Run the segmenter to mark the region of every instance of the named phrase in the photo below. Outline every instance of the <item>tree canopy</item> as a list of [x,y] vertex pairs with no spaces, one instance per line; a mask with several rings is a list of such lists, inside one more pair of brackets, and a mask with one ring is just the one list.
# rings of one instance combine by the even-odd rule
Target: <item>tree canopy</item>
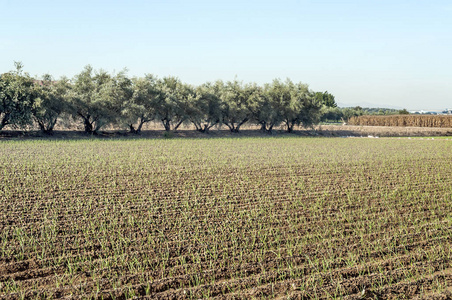
[[50,74],[45,74],[39,84],[35,85],[36,97],[32,111],[33,116],[41,131],[51,134],[57,122],[61,115],[69,111],[68,96],[71,88],[69,80],[64,77],[57,81],[54,81]]
[[[275,127],[283,125],[288,132],[292,132],[296,126],[309,127],[327,116],[332,117],[336,112],[336,120],[338,114],[334,96],[327,92],[312,92],[306,83],[277,79],[265,84],[247,83],[238,80],[226,81],[219,80],[195,86],[182,82],[179,78],[172,76],[160,78],[148,73],[143,77],[128,77],[126,69],[113,75],[101,69],[96,71],[91,65],[85,66],[82,71],[70,79],[65,77],[56,80],[47,74],[36,80],[23,71],[22,63],[16,63],[16,70],[0,75],[0,130],[6,126],[23,127],[35,123],[43,132],[51,133],[59,120],[65,120],[69,117],[82,125],[86,133],[95,134],[107,125],[126,128],[133,133],[140,133],[145,123],[153,121],[159,122],[166,131],[176,130],[183,124],[192,124],[199,132],[208,132],[213,126],[225,126],[232,132],[239,132],[244,123],[253,123],[259,125],[262,131],[270,133]],[[342,118],[349,113],[344,111],[340,113]]]
[[22,127],[31,124],[32,118],[32,109],[36,98],[35,91],[33,88],[34,82],[32,78],[27,73],[23,72],[23,66],[21,63],[15,62],[15,70],[0,75],[0,130],[9,125],[16,127]]

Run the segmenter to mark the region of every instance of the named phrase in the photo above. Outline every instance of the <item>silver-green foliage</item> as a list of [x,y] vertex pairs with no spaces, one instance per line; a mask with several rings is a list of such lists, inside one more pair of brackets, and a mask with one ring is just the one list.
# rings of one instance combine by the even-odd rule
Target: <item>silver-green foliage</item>
[[295,126],[310,126],[318,121],[323,100],[318,97],[304,83],[295,83],[288,79],[284,81],[277,79],[268,84],[244,83],[236,79],[232,81],[224,82],[220,80],[195,86],[184,83],[179,78],[171,76],[160,78],[150,75],[140,78],[129,78],[125,70],[113,75],[103,70],[95,70],[89,65],[70,80],[64,77],[57,81],[52,80],[51,75],[46,75],[40,80],[34,80],[27,74],[22,72],[22,64],[16,63],[17,70],[0,75],[0,130],[7,125],[22,127],[35,121],[43,132],[51,133],[60,118],[71,115],[73,120],[81,121],[86,133],[95,133],[107,125],[126,126],[134,133],[139,133],[146,122],[160,121],[166,131],[177,130],[183,123],[192,123],[199,132],[207,132],[215,125],[224,125],[232,132],[239,132],[242,125],[248,122],[260,124],[263,131],[270,132],[276,127],[283,124],[288,132],[292,132]]
[[82,119],[86,133],[94,133],[106,125],[117,122],[120,116],[122,107],[122,103],[130,97],[132,93],[130,80],[126,75],[124,70],[115,76],[113,76],[102,70],[94,71],[92,67],[88,65],[83,71],[74,77],[72,93],[70,100],[71,113],[74,119]]
[[157,98],[161,96],[161,94],[158,89],[157,82],[157,78],[154,76],[149,74],[142,78],[132,78],[132,96],[124,102],[121,114],[122,122],[127,125],[132,133],[140,133],[143,125],[155,119],[156,115],[156,111],[154,107],[154,104]]
[[176,77],[168,76],[157,81],[157,84],[160,95],[154,98],[153,107],[155,110],[156,118],[163,124],[165,131],[173,130],[177,130],[184,122],[188,122],[189,120],[187,112],[190,108],[192,102],[196,100],[197,96],[193,87],[184,83]]
[[295,83],[288,79],[284,82],[276,78],[271,84],[266,84],[264,90],[264,97],[265,101],[263,106],[264,110],[262,110],[260,122],[263,126],[268,126],[262,128],[271,131],[272,127],[277,125],[284,124],[288,132],[292,132],[295,126],[302,125],[300,126],[308,127],[314,124],[319,120],[322,103],[315,98],[312,91],[309,90],[308,85],[301,83]]
[[32,110],[33,117],[42,132],[49,133],[51,134],[57,122],[61,115],[69,110],[68,97],[69,97],[71,88],[69,79],[64,77],[57,81],[53,81],[51,75],[45,74],[39,84],[35,85],[34,88],[37,97]]
[[34,103],[35,97],[33,89],[33,79],[28,74],[23,72],[23,66],[20,62],[15,62],[16,70],[5,73],[0,75],[0,130],[9,125],[16,127],[24,126],[30,124],[32,120],[32,108]]

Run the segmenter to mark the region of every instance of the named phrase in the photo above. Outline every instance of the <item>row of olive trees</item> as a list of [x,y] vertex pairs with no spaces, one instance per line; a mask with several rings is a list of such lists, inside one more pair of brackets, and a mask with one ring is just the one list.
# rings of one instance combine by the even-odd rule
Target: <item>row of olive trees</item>
[[243,124],[250,122],[260,125],[262,131],[271,132],[277,126],[283,125],[288,132],[292,132],[295,126],[310,126],[319,121],[322,107],[336,105],[328,93],[312,93],[305,84],[276,79],[272,82],[261,86],[254,83],[245,84],[237,80],[225,82],[221,81],[210,82],[197,86],[186,84],[174,77],[158,78],[152,75],[138,78],[129,78],[124,71],[113,75],[101,70],[96,71],[89,65],[70,80],[66,77],[54,82],[50,75],[43,76],[42,80],[35,80],[23,71],[21,63],[16,63],[16,70],[0,75],[0,130],[7,125],[21,127],[35,122],[43,132],[51,133],[59,119],[72,119],[83,124],[86,133],[95,133],[107,125],[115,125],[128,128],[132,133],[139,133],[145,123],[152,121],[160,122],[166,131],[176,130],[183,124],[192,123],[199,132],[208,132],[213,126],[224,125],[232,132],[238,132]]

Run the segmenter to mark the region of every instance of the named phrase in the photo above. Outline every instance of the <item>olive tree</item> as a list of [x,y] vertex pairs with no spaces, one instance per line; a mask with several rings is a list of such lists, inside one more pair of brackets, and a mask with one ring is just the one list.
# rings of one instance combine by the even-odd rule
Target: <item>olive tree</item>
[[251,119],[252,112],[247,108],[248,99],[252,90],[243,85],[243,83],[236,80],[233,81],[230,81],[225,84],[221,81],[216,81],[217,88],[220,93],[220,97],[221,101],[223,124],[227,126],[231,132],[238,133],[241,126]]
[[295,126],[301,125],[307,127],[313,125],[319,120],[322,103],[315,98],[313,93],[309,90],[308,85],[301,83],[294,83],[288,79],[284,82],[276,78],[267,88],[266,91],[268,96],[272,101],[273,109],[279,112],[280,116],[278,116],[285,125],[287,132],[293,132]]
[[123,100],[132,94],[129,89],[130,83],[124,72],[119,73],[115,78],[103,70],[95,71],[89,64],[83,71],[75,76],[73,80],[73,85],[72,94],[70,98],[70,104],[72,115],[75,119],[81,119],[86,133],[91,133],[96,134],[99,129],[106,125],[117,122],[121,112]]
[[221,102],[218,96],[218,92],[215,85],[211,83],[206,83],[196,88],[195,92],[196,96],[191,98],[189,103],[187,114],[189,119],[194,125],[197,131],[204,133],[208,133],[210,129],[214,126],[218,124],[222,121],[221,106]]
[[250,96],[248,100],[248,109],[252,112],[252,116],[256,123],[260,125],[263,132],[272,133],[273,128],[281,123],[282,119],[281,112],[278,106],[277,95],[273,94],[271,88],[271,84],[266,84],[263,88],[255,85],[253,85],[253,91]]
[[60,116],[69,110],[68,102],[69,92],[71,87],[68,79],[64,77],[57,81],[53,81],[50,75],[46,74],[40,82],[35,87],[36,95],[37,97],[32,110],[33,117],[42,132],[48,134],[52,134],[54,128]]
[[182,123],[188,121],[187,111],[189,107],[189,103],[192,98],[196,97],[192,87],[189,86],[182,83],[178,78],[170,76],[171,77],[165,77],[157,81],[157,85],[159,92],[159,96],[154,98],[152,104],[155,111],[156,118],[160,120],[166,131],[172,130],[176,131]]
[[157,98],[161,96],[157,84],[157,78],[149,74],[142,78],[132,78],[132,95],[128,100],[124,102],[122,113],[123,122],[129,127],[131,133],[140,134],[144,124],[155,119],[156,113],[154,106],[158,102]]
[[15,62],[16,70],[5,73],[0,75],[0,130],[2,130],[5,126],[10,125],[15,127],[19,127],[31,124],[32,120],[32,110],[36,96],[33,88],[34,82],[32,78],[27,73],[23,72],[23,65],[19,62]]
[[111,124],[120,124],[124,119],[122,113],[125,104],[130,102],[130,100],[133,96],[133,83],[131,79],[126,75],[126,69],[113,76],[110,76],[110,80],[106,81],[108,82],[102,86],[99,92],[99,98],[101,98],[105,106],[108,115],[104,118]]
[[[311,127],[316,124],[320,121],[321,113],[321,109],[323,106],[322,102],[317,100],[312,92],[308,91],[307,93],[301,93],[305,96],[300,97],[300,101],[302,102],[301,109],[299,113],[299,124],[297,124],[306,128]],[[304,84],[300,83],[296,85],[301,87],[299,90],[303,90]]]

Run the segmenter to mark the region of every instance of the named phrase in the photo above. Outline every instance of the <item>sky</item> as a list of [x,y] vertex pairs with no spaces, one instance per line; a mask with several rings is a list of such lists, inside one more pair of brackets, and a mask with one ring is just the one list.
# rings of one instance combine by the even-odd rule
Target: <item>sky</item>
[[88,65],[114,73],[127,68],[129,76],[143,76],[150,73],[161,77],[170,75],[179,77],[183,81],[195,85],[219,79],[226,81],[235,79],[262,84],[278,78],[306,83],[314,91],[327,91],[335,96],[337,103],[351,105],[367,103],[379,107],[399,107],[411,110],[452,108],[452,1],[394,0],[324,1],[320,0],[240,1],[188,1],[168,0],[164,1],[140,0],[119,1],[109,0],[49,1],[0,0],[0,73],[14,69],[14,61],[22,62],[26,71],[35,77],[48,73],[57,78],[63,76],[72,77]]

